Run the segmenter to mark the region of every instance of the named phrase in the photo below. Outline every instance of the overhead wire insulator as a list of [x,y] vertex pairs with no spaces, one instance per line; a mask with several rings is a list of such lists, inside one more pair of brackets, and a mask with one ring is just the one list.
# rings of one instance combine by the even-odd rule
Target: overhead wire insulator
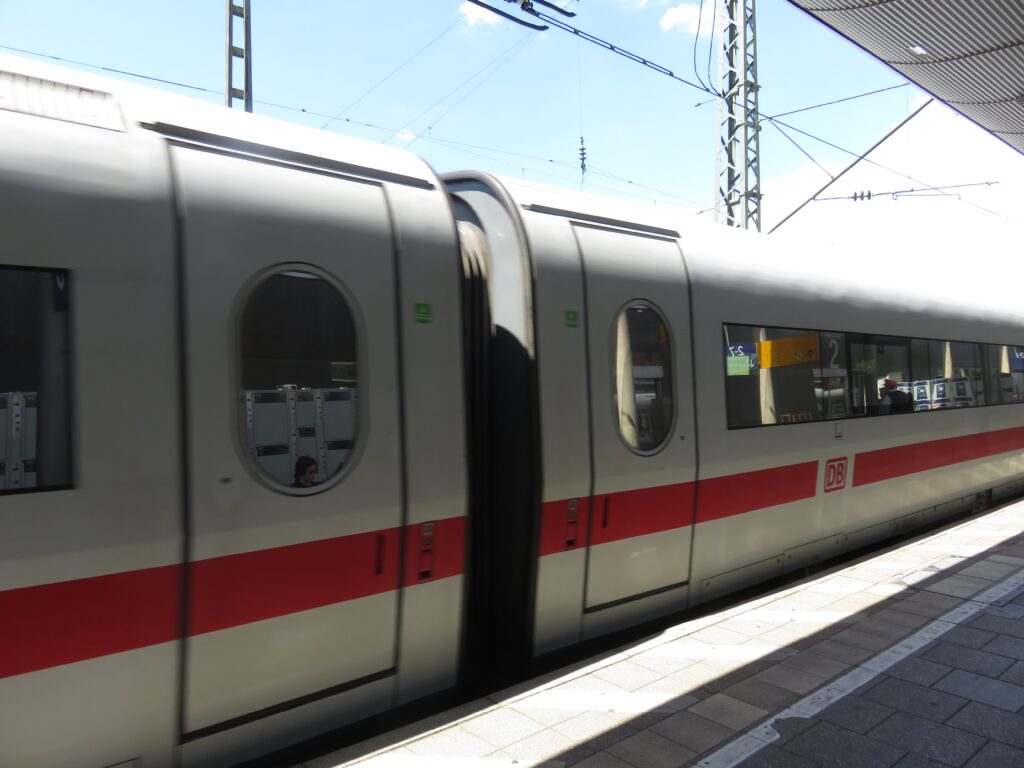
[[586,162],[586,151],[584,143],[584,139],[581,135],[580,140],[580,147],[579,152],[581,172],[581,176],[585,175],[587,171]]

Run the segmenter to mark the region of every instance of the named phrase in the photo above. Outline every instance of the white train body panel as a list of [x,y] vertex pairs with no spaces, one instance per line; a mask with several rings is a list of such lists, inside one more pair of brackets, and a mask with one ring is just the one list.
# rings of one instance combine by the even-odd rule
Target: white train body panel
[[[52,458],[42,487],[3,497],[0,599],[17,630],[5,641],[0,679],[0,764],[106,766],[142,758],[146,765],[219,765],[257,755],[455,685],[460,651],[466,493],[458,246],[446,199],[429,169],[412,155],[280,124],[83,75],[3,58],[0,162],[5,279],[34,279],[46,306],[51,276],[71,285],[65,306],[73,371],[54,371],[61,351],[39,330],[44,381],[67,381],[60,393],[70,427],[42,429],[42,444],[61,437],[68,465],[55,480]],[[274,275],[329,284],[351,316],[353,357],[337,364],[359,376],[354,446],[335,435],[309,441],[308,413],[299,414],[293,443],[345,455],[336,477],[317,471],[321,487],[292,491],[255,461],[246,433],[246,379],[262,361],[240,361],[250,298]],[[59,417],[52,392],[39,391],[47,419]],[[427,322],[415,310],[428,305]]]
[[[4,676],[0,678],[0,764],[70,766],[111,764],[142,755],[152,755],[152,765],[170,765],[174,742],[177,649],[173,641],[178,609],[173,601],[154,608],[151,599],[173,598],[179,584],[167,571],[181,559],[179,436],[175,407],[153,407],[176,377],[173,248],[173,209],[161,142],[148,135],[127,143],[119,132],[0,111],[0,166],[0,225],[4,233],[3,264],[70,274],[67,299],[75,314],[66,348],[48,353],[47,385],[39,390],[40,417],[48,420],[59,410],[70,412],[73,430],[41,427],[37,448],[46,453],[58,442],[71,447],[75,459],[65,477],[40,480],[67,490],[11,495],[0,501],[0,592],[16,592],[36,605],[39,613],[7,613],[5,635],[15,643],[4,652]],[[125,586],[116,574],[142,570],[154,596]],[[75,390],[73,403],[62,392],[47,387],[70,379]],[[54,343],[43,330],[40,342],[49,349]],[[136,648],[135,635],[143,635],[146,647]]]

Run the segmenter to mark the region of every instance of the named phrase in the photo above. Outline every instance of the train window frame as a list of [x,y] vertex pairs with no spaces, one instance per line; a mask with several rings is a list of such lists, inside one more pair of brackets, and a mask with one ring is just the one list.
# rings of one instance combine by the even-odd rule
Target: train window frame
[[[991,343],[984,343],[983,348],[983,373],[986,398],[986,405],[1001,405],[1017,403],[1024,401],[1018,389],[1014,386],[1013,373],[1020,373],[1024,371],[1014,371],[1015,364],[1020,360],[1020,367],[1024,370],[1024,358],[1019,358],[1015,355],[1024,355],[1024,348],[1019,352],[1013,348],[1017,345]],[[1003,376],[1009,377],[1009,390],[1004,388]],[[1004,356],[1006,360],[1007,371],[1001,371]],[[996,399],[989,397],[990,391],[996,393]],[[1008,397],[1002,397],[1008,393]]]
[[[1011,374],[1015,372],[1024,373],[1024,362],[1019,362],[1024,360],[1024,344],[1006,344],[1005,346],[1013,350],[1008,349],[1008,355],[1012,355],[1010,365],[1010,370]],[[1020,403],[1024,403],[1024,392],[1022,392],[1020,399],[1004,401],[998,404],[1003,405],[1008,405]],[[1015,365],[1021,366],[1022,370],[1018,371],[1014,370]],[[1017,394],[1015,388],[1014,393]]]
[[[298,498],[313,496],[329,491],[345,481],[360,461],[366,442],[366,434],[368,430],[366,373],[367,369],[365,323],[359,305],[345,283],[323,268],[306,262],[284,262],[269,266],[250,276],[239,289],[232,311],[233,337],[233,351],[229,385],[232,393],[234,427],[233,432],[235,448],[242,464],[251,476],[267,489],[286,496]],[[341,301],[351,323],[351,339],[354,350],[353,361],[329,361],[332,372],[336,363],[355,364],[355,386],[351,387],[352,393],[352,427],[351,444],[339,470],[310,487],[300,487],[282,482],[269,475],[257,462],[250,443],[247,395],[244,373],[243,340],[246,311],[254,295],[263,284],[274,277],[290,273],[305,273],[322,281],[331,288]],[[317,389],[300,388],[277,388],[287,402],[289,393],[315,393]]]
[[[4,418],[0,423],[2,450],[0,461],[0,497],[71,490],[75,488],[76,466],[75,393],[75,369],[73,313],[75,304],[73,271],[67,268],[18,264],[0,264],[0,279],[6,273],[49,275],[52,280],[52,305],[47,308],[35,303],[34,308],[40,317],[48,311],[58,322],[50,329],[60,337],[51,340],[50,357],[42,346],[35,350],[38,361],[37,381],[34,393],[23,387],[10,389],[0,380],[0,397],[3,401]],[[21,478],[30,473],[39,476],[39,463],[51,460],[56,467],[53,481],[40,486],[38,477],[33,477],[33,484],[7,488],[10,472],[8,451],[13,425],[9,429],[8,418],[12,418],[16,402],[20,406],[22,421],[30,421],[32,432],[33,458],[21,460]],[[63,399],[64,410],[51,419],[41,423],[39,399]],[[40,446],[51,441],[46,435],[51,429],[57,439],[57,447],[50,446],[50,459],[40,456]],[[35,408],[32,419],[26,418],[25,409]],[[4,354],[3,339],[0,335],[0,355]],[[41,280],[37,288],[45,290],[45,285]],[[10,323],[7,327],[18,328],[20,324]]]
[[[904,415],[914,412],[913,386],[916,380],[913,369],[913,352],[915,337],[855,332],[846,332],[848,381],[848,387],[851,404],[850,418],[858,418],[878,416]],[[892,365],[877,367],[880,355],[892,356],[892,349],[902,351],[902,364],[906,367],[907,379],[891,379]],[[854,346],[866,349],[874,347],[874,356],[870,358],[872,369],[868,377],[866,369],[860,379],[860,389],[855,386],[858,378],[855,374],[856,363],[869,359],[865,357],[856,357]],[[904,393],[907,398],[890,402],[883,397],[878,394],[887,387]],[[855,395],[858,391],[863,394],[862,402],[863,411],[858,411],[857,399]],[[897,389],[900,382],[912,388],[908,391]],[[898,404],[901,410],[895,410]],[[883,376],[877,376],[883,371]]]
[[[924,343],[927,353],[933,344],[960,344],[973,345],[977,348],[976,359],[980,361],[981,376],[984,377],[985,361],[985,350],[992,346],[1002,346],[1011,350],[1017,348],[1024,354],[1024,346],[1007,343],[970,341],[961,339],[943,339],[837,330],[833,329],[805,329],[809,333],[816,333],[820,340],[826,335],[833,337],[842,337],[845,347],[847,381],[852,369],[851,342],[865,343],[864,340],[885,342],[907,347],[908,371],[912,378],[917,374],[914,368],[914,345]],[[725,422],[728,431],[815,423],[842,420],[838,418],[825,418],[800,422],[784,422],[732,425],[730,421],[730,402],[727,384],[728,380],[728,353],[723,362],[721,390],[724,394]],[[860,419],[891,415],[907,416],[911,413],[929,413],[960,410],[964,408],[934,408],[886,413],[871,412],[855,413],[851,410],[846,419]],[[762,323],[738,322],[722,322],[722,340],[728,352],[728,327],[788,329],[783,326],[775,326]],[[980,408],[1024,403],[1024,399],[993,402],[986,397],[984,403],[978,403],[975,393],[975,403],[969,408]],[[910,405],[914,406],[913,393]]]
[[[675,397],[677,389],[675,363],[674,359],[675,341],[674,332],[663,311],[650,299],[637,297],[624,302],[614,314],[610,328],[609,341],[610,380],[611,386],[610,412],[614,430],[623,446],[633,454],[643,457],[653,456],[662,452],[670,443],[675,430],[678,408]],[[619,398],[618,378],[616,374],[618,354],[618,331],[621,320],[629,309],[641,304],[645,309],[654,312],[666,334],[665,348],[668,354],[668,373],[670,396],[668,400],[671,412],[664,426],[665,432],[661,439],[650,448],[641,448],[630,443],[622,431]],[[630,380],[635,384],[635,379],[631,374]],[[633,337],[630,335],[631,347]]]
[[[745,328],[755,330],[792,332],[791,336],[781,336],[763,341],[777,341],[814,334],[816,348],[814,355],[798,365],[817,364],[818,368],[802,368],[811,372],[812,377],[809,395],[815,402],[815,406],[819,406],[818,399],[813,386],[813,374],[815,370],[822,370],[821,348],[822,334],[826,333],[832,336],[841,336],[838,332],[822,331],[804,327],[798,328],[781,325],[772,325],[741,323],[722,323],[723,359],[723,390],[725,394],[725,414],[727,429],[731,430],[773,426],[816,423],[823,421],[836,421],[838,418],[831,418],[811,413],[812,418],[802,419],[778,420],[769,422],[734,424],[734,416],[731,397],[729,393],[729,382],[732,377],[741,375],[731,371],[730,358],[747,360],[746,366],[753,365],[749,358],[758,356],[756,352],[752,355],[744,354],[743,345],[748,343],[734,344],[729,334],[729,329]],[[845,334],[843,340],[843,355],[847,354]],[[758,363],[758,373],[764,369]]]

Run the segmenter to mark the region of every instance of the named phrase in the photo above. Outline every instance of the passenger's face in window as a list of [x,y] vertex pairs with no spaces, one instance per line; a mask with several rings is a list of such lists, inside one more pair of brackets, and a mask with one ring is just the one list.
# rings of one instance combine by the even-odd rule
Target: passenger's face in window
[[300,478],[300,484],[305,487],[310,487],[314,483],[318,468],[316,464],[314,464],[307,468]]

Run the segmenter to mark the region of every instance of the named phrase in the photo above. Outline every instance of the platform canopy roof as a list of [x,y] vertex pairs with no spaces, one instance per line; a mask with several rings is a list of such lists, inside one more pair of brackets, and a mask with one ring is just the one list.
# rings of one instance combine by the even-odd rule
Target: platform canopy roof
[[788,0],[892,68],[904,77],[1019,151],[1024,155],[1024,0]]

